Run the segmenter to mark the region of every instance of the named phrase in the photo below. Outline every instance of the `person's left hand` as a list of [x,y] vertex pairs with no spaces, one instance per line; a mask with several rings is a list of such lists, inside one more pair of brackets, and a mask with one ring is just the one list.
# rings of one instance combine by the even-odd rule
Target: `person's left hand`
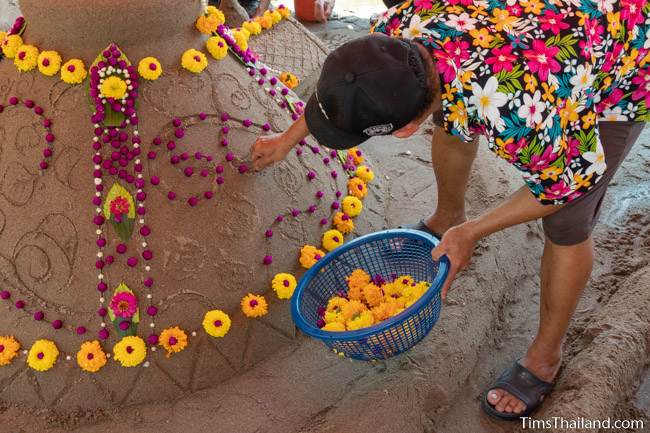
[[458,272],[462,271],[468,267],[477,241],[468,228],[469,227],[466,223],[451,228],[445,233],[437,247],[432,250],[432,259],[438,261],[443,255],[447,256],[450,262],[450,268],[448,276],[442,289],[442,300],[444,301],[449,290]]

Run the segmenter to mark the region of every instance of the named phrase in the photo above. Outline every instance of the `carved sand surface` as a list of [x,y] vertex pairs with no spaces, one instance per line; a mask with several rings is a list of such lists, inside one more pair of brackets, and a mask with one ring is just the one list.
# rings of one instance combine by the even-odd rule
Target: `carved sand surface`
[[[54,340],[62,354],[55,367],[44,373],[27,368],[24,356],[0,370],[0,392],[3,401],[57,409],[100,408],[171,399],[181,393],[213,386],[244,371],[296,339],[287,301],[279,301],[270,287],[275,272],[299,273],[298,253],[303,244],[319,245],[324,226],[319,221],[332,215],[337,191],[346,191],[347,176],[336,158],[324,163],[328,151],[307,145],[300,157],[295,154],[260,175],[244,170],[250,146],[268,123],[271,132],[285,130],[292,120],[232,55],[211,63],[204,73],[194,75],[180,68],[180,54],[189,47],[202,48],[203,40],[193,25],[201,10],[199,1],[159,0],[145,3],[65,0],[79,15],[73,14],[58,1],[22,1],[22,10],[28,25],[24,40],[38,46],[56,50],[65,58],[79,57],[89,66],[109,43],[116,43],[133,62],[150,54],[160,59],[165,72],[157,81],[141,84],[138,107],[139,135],[142,139],[143,178],[160,180],[146,185],[146,223],[137,220],[133,238],[123,243],[109,229],[104,256],[113,255],[113,263],[103,262],[108,288],[106,299],[121,281],[133,290],[142,305],[138,334],[143,337],[173,325],[195,333],[186,350],[168,359],[162,349],[147,356],[149,367],[123,368],[111,360],[98,374],[87,374],[76,366],[75,355],[82,341],[96,339],[105,321],[111,336],[103,343],[108,349],[119,339],[110,322],[97,314],[101,305],[98,280],[93,171],[93,129],[87,85],[73,86],[35,72],[19,73],[10,60],[0,63],[0,103],[6,106],[0,117],[0,285],[12,295],[0,307],[0,333],[14,335],[27,350],[37,338]],[[230,333],[218,341],[201,330],[203,315],[214,308],[228,312],[233,321]],[[240,300],[248,293],[266,294],[270,313],[259,319],[246,319],[239,309]],[[356,220],[359,233],[382,227],[383,204],[368,199],[365,213]],[[53,154],[45,170],[38,169],[47,132],[42,121],[50,118]],[[302,212],[279,223],[275,218],[296,209]],[[195,160],[196,152],[215,157],[213,161]],[[106,190],[116,179],[127,185],[120,177],[105,177]],[[116,13],[128,3],[131,15]],[[149,304],[158,310],[154,318],[147,314]],[[39,117],[28,100],[44,110]],[[187,205],[191,197],[201,198],[196,206]],[[153,29],[151,38],[140,32],[141,28]],[[151,289],[141,283],[149,278],[155,281]],[[124,244],[126,253],[115,252],[118,244]],[[14,301],[23,300],[25,308],[15,308]],[[266,256],[274,257],[271,265],[262,264]],[[54,330],[55,321],[62,321],[62,329]],[[188,177],[186,167],[192,167],[195,175]],[[269,228],[274,232],[272,239],[264,236]],[[151,260],[145,258],[146,250],[154,252]],[[180,153],[181,163],[169,162]],[[145,240],[141,227],[151,231]],[[167,197],[172,190],[177,195],[173,201]],[[203,198],[206,191],[214,195],[210,200]],[[176,148],[169,151],[168,143],[174,141]],[[77,23],[77,16],[91,17]],[[88,332],[77,336],[80,326]],[[33,318],[43,312],[44,320]]]

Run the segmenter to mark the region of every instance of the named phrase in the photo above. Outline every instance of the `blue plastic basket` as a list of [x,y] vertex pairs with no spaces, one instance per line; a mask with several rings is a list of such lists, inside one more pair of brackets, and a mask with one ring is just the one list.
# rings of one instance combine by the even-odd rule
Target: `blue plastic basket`
[[[425,337],[437,322],[441,308],[441,289],[448,273],[449,263],[446,257],[435,263],[431,258],[431,250],[438,244],[438,240],[427,234],[416,230],[399,229],[379,232],[360,237],[336,249],[317,262],[301,279],[292,299],[292,317],[299,329],[307,335],[321,340],[330,348],[351,358],[368,361],[388,358],[408,350]],[[319,318],[318,309],[327,305],[328,300],[340,290],[347,291],[346,277],[360,267],[372,276],[379,275],[388,280],[391,275],[410,275],[417,281],[427,281],[431,283],[429,290],[411,306],[401,313],[376,325],[355,331],[331,332],[321,330],[317,325]]]

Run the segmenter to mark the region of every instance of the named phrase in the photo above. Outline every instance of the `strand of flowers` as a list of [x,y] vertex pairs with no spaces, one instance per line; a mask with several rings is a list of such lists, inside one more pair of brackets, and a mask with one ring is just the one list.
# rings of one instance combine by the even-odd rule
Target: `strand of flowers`
[[39,167],[42,172],[49,168],[49,164],[54,154],[54,143],[56,138],[52,131],[53,121],[45,116],[43,108],[30,99],[21,100],[18,96],[13,96],[8,99],[8,104],[7,106],[0,104],[0,114],[4,113],[6,109],[20,107],[21,105],[32,111],[41,118],[40,124],[41,123],[45,130],[44,139],[46,144],[42,151],[42,155],[43,159],[39,162]]
[[[153,304],[153,297],[151,289],[155,281],[150,276],[153,252],[148,248],[147,237],[152,233],[145,220],[146,210],[145,203],[147,195],[144,189],[146,183],[142,175],[143,167],[140,157],[141,151],[141,140],[138,128],[139,121],[135,108],[135,104],[138,94],[138,75],[134,68],[129,65],[118,48],[113,44],[102,53],[102,60],[91,68],[91,87],[90,94],[95,103],[95,111],[90,118],[95,127],[95,136],[93,140],[96,192],[93,202],[97,207],[93,221],[97,226],[97,243],[98,249],[96,267],[98,271],[98,290],[100,294],[100,305],[99,314],[102,318],[99,334],[100,339],[107,340],[110,332],[106,329],[105,317],[108,313],[105,303],[105,293],[108,287],[103,270],[105,266],[113,263],[115,257],[107,256],[105,260],[103,250],[107,243],[103,234],[106,230],[107,219],[113,218],[117,224],[122,224],[124,217],[128,219],[138,217],[139,228],[138,232],[142,237],[140,254],[143,260],[143,269],[145,273],[142,285],[150,291],[146,295],[148,302],[146,312],[150,319],[149,327],[153,330],[147,340],[155,348],[159,338],[153,331],[157,309]],[[135,297],[126,286],[120,285],[114,294],[112,304],[119,300],[136,306],[126,309],[126,315],[120,315],[128,320],[119,320],[119,329],[125,332],[131,327],[138,309]],[[131,194],[116,182],[104,200],[102,199],[103,183],[103,170],[136,186],[135,203]],[[125,118],[119,127],[101,128],[99,124],[109,116],[110,111],[123,114]],[[110,157],[103,158],[101,153],[102,143],[110,143],[113,150]],[[130,124],[133,128],[132,149],[124,145],[130,137],[125,130]],[[140,261],[136,256],[129,256],[126,261],[128,267],[135,268]],[[116,252],[121,255],[127,252],[127,244],[121,243],[116,246]],[[127,172],[127,168],[133,159],[135,176]],[[115,316],[122,313],[111,304]],[[127,240],[132,235],[128,232]]]
[[[35,45],[26,44],[22,36],[27,26],[24,17],[19,17],[8,32],[0,32],[0,47],[4,56],[13,60],[16,67],[20,72],[29,72],[36,69],[45,76],[52,77],[58,74],[61,80],[68,84],[74,85],[83,83],[88,75],[85,64],[81,59],[73,58],[64,63],[62,57],[57,51],[47,50],[40,50]],[[259,34],[264,30],[269,29],[292,13],[285,6],[281,5],[275,10],[266,12],[264,16],[245,22],[242,27],[232,31],[233,36],[245,52],[247,49],[247,44],[251,34]],[[196,28],[204,34],[213,34],[219,26],[225,27],[225,17],[222,12],[213,6],[209,6],[204,14],[197,19]],[[181,57],[181,66],[193,72],[201,72],[208,65],[204,54],[196,50],[187,50]],[[138,71],[143,78],[149,80],[155,80],[159,78],[163,71],[159,61],[154,57],[146,57],[139,62]],[[285,78],[290,85],[297,84],[297,79],[291,74],[287,74]],[[224,57],[226,53],[218,49],[220,59]]]

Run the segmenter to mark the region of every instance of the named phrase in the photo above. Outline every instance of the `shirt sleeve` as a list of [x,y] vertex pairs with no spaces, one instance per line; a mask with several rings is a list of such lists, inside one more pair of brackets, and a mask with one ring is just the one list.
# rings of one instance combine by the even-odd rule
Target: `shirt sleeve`
[[[575,106],[560,103],[559,114],[553,117],[553,123],[542,129],[542,133],[537,133],[519,152],[519,167],[524,173],[524,179],[534,195],[543,205],[557,205],[566,203],[585,195],[601,179],[607,168],[603,147],[599,138],[596,114],[592,108],[585,108],[574,114]],[[568,114],[561,110],[569,110]],[[547,143],[547,138],[552,138]]]

